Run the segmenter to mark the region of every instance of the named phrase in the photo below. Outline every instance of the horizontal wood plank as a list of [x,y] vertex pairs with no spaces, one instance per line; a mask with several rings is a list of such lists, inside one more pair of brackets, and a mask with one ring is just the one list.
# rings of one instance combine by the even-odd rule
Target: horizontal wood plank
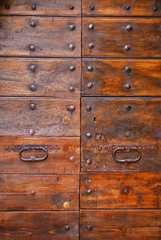
[[[0,91],[0,95],[7,96],[5,95],[16,96],[41,96],[63,98],[79,98],[80,94],[81,68],[81,63],[79,59],[44,59],[33,59],[7,58],[0,58],[0,80],[1,84]],[[30,88],[30,86],[33,82],[37,85],[37,89],[33,92]]]
[[[80,136],[80,100],[55,99],[51,99],[27,98],[0,98],[0,135],[3,136],[42,136],[46,137],[61,136]],[[35,108],[34,110],[31,110],[31,104],[34,104]]]
[[87,210],[89,211],[81,211],[81,235],[80,240],[103,240],[107,239],[116,240],[130,239],[131,240],[140,240],[147,239],[160,240],[161,232],[160,226],[161,224],[161,211],[157,210],[141,210],[137,211],[133,210],[117,210],[113,211],[109,210],[105,211],[100,210],[98,211],[93,210],[93,211]]
[[1,174],[0,177],[0,211],[14,211],[37,210],[41,210],[45,211],[50,210],[78,210],[79,206],[79,175],[35,175]]
[[126,0],[122,1],[116,0],[90,0],[92,1],[83,0],[83,14],[86,15],[101,15],[107,15],[112,16],[116,15],[123,16],[160,16],[161,12],[161,3],[160,1],[152,0],[132,0],[130,1]]
[[[25,240],[38,240],[36,239],[42,240],[46,239],[51,240],[78,240],[78,212],[21,212],[0,212],[0,221],[1,231],[0,240],[22,240],[22,238]],[[64,229],[70,229],[69,230]]]
[[142,208],[144,209],[148,208],[153,209],[155,208],[160,209],[161,207],[161,174],[159,173],[109,173],[85,174],[81,173],[81,182],[80,205],[82,209],[94,208],[99,209],[119,209],[117,208],[129,209],[127,208],[138,209]]
[[[8,17],[0,16],[0,23],[1,26],[0,31],[1,38],[0,51],[0,56],[14,56],[37,57],[81,57],[81,22],[79,18],[61,17],[41,17],[43,18],[37,17]],[[70,25],[74,25],[74,30],[70,31]],[[34,27],[30,26],[33,22],[37,25]]]
[[[53,174],[78,174],[80,165],[80,138],[37,138],[31,139],[33,138],[11,137],[0,137],[0,173],[30,173],[34,174],[38,173]],[[46,145],[48,154],[47,158],[43,161],[31,161],[27,162],[20,159],[19,152],[28,146],[35,147],[41,146],[45,147]],[[45,154],[44,151],[36,150],[32,150],[28,151],[24,151],[21,156],[26,159],[30,159],[34,157],[39,158],[37,157],[43,158]]]
[[[83,18],[83,57],[89,56],[104,57],[138,57],[155,58],[161,57],[161,47],[160,40],[161,36],[160,19],[146,19],[141,18],[137,19],[131,18],[87,18]],[[93,24],[92,29],[88,27]],[[133,30],[127,30],[129,27]]]
[[71,16],[75,15],[80,16],[81,14],[81,1],[79,0],[53,0],[55,1],[47,0],[38,0],[34,2],[35,1],[30,0],[24,1],[26,0],[12,0],[8,1],[6,0],[1,0],[0,3],[0,15],[54,15],[59,16],[64,15]]
[[[83,66],[82,70],[83,74],[82,93],[83,96],[143,96],[161,96],[161,60],[128,60],[98,59],[83,59]],[[89,83],[93,84],[92,88],[88,87]],[[128,83],[130,87],[128,90],[126,87]]]

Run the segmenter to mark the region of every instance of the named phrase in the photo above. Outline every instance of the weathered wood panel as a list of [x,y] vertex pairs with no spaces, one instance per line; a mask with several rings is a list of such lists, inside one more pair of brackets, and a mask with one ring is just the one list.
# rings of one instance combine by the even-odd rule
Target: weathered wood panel
[[137,209],[141,208],[145,209],[148,208],[152,209],[157,208],[161,208],[161,173],[132,173],[134,174],[126,173],[105,173],[89,174],[85,174],[81,174],[81,182],[80,205],[82,209],[94,208],[98,209],[102,209],[111,208],[109,209],[128,208]]
[[[161,60],[128,60],[98,59],[83,59],[83,66],[82,70],[83,74],[82,93],[83,96],[120,96],[118,95],[125,96],[161,96]],[[88,87],[89,83],[93,84],[92,88]],[[127,83],[130,86],[127,90]]]
[[[61,136],[80,136],[80,101],[78,100],[57,99],[21,98],[0,98],[0,136],[42,136],[46,137]],[[34,104],[35,108],[36,109],[32,110],[32,106],[34,106],[30,104]]]
[[0,240],[22,240],[22,238],[25,240],[38,240],[36,239],[42,240],[46,239],[51,240],[78,240],[78,212],[21,212],[0,212],[0,223],[1,229]]
[[[33,174],[37,173],[60,174],[78,174],[80,166],[80,138],[36,138],[34,139],[30,138],[4,137],[0,137],[0,173],[33,173]],[[44,147],[46,146],[48,154],[47,158],[43,161],[25,161],[21,160],[19,156],[19,152],[27,146],[31,146],[32,147],[36,146]],[[26,159],[31,159],[31,157],[39,158],[43,158],[45,154],[44,151],[36,150],[32,150],[28,151],[24,151],[21,156]]]
[[161,57],[161,40],[160,42],[161,34],[160,19],[148,19],[138,18],[140,19],[126,18],[84,18],[83,21],[83,56],[110,57]]
[[83,14],[86,15],[109,15],[111,16],[115,15],[128,16],[144,16],[142,15],[149,16],[160,16],[161,12],[161,4],[160,0],[130,0],[132,1],[126,0],[121,1],[117,0],[94,0],[86,1],[88,0],[83,0]]
[[161,221],[161,211],[157,210],[137,210],[139,211],[131,210],[117,210],[113,211],[109,210],[105,211],[96,211],[81,211],[81,235],[80,239],[83,240],[108,240],[137,240],[160,240],[161,234],[161,227],[160,229]]
[[5,211],[38,210],[78,210],[79,206],[79,175],[35,175],[1,174],[0,177],[0,210]]
[[[0,58],[0,95],[21,96],[49,96],[63,98],[75,98],[80,96],[80,88],[81,68],[81,64],[79,59],[33,59],[24,59],[16,58],[12,59],[8,58]],[[37,85],[37,89],[35,91],[31,91],[30,86],[33,82]]]
[[[1,39],[0,48],[0,56],[26,56],[35,57],[33,56],[41,57],[45,56],[52,57],[81,57],[81,22],[79,18],[51,17],[0,17],[0,26],[1,24],[0,33],[0,41]],[[71,32],[70,26],[74,26],[74,28]],[[32,27],[33,22],[37,26]]]
[[77,15],[81,16],[81,1],[79,0],[44,0],[35,0],[37,1],[30,0],[24,1],[26,0],[9,0],[11,1],[5,0],[1,0],[0,3],[0,15],[58,15],[56,16],[65,15],[70,16]]

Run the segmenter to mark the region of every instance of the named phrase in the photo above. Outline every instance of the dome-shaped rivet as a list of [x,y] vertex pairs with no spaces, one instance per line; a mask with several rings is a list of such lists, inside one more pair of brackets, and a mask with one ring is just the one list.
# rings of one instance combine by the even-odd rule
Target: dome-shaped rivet
[[130,90],[131,89],[131,85],[127,83],[127,85],[126,83],[124,87],[126,90]]
[[35,195],[37,193],[33,190],[29,193],[31,193],[31,195]]
[[35,45],[31,44],[29,47],[29,48],[31,51],[35,51],[36,48]]
[[131,137],[131,133],[128,131],[128,133],[127,131],[125,135],[127,139],[128,138]]
[[131,68],[130,66],[126,66],[125,68],[125,72],[128,73],[130,73],[132,69]]
[[89,72],[92,72],[93,71],[93,67],[92,66],[88,66],[87,68]]
[[131,50],[131,46],[129,45],[125,45],[124,47],[125,51],[130,51]]
[[129,111],[133,108],[129,105],[127,107],[126,105],[126,110]]
[[36,65],[32,64],[30,66],[30,70],[34,72],[35,70],[36,72]]
[[91,137],[92,139],[92,135],[89,131],[87,134],[86,132],[86,137],[90,139]]
[[87,104],[86,109],[89,113],[92,109],[92,106],[88,105]]
[[37,85],[34,83],[32,83],[29,87],[31,91],[36,91],[37,89]]
[[88,195],[92,194],[92,190],[88,189],[87,192]]
[[131,8],[131,6],[130,5],[126,5],[125,8],[128,12]]
[[88,25],[89,30],[93,30],[94,28],[94,24],[92,23]]
[[94,11],[95,10],[95,6],[93,5],[91,5],[90,8],[91,11]]
[[69,90],[70,92],[74,92],[75,90],[76,89],[72,86],[69,86]]
[[69,210],[71,206],[70,202],[64,202],[63,207],[63,208],[67,210],[68,208]]
[[36,108],[36,104],[34,103],[30,103],[30,105],[29,105],[31,110],[35,110]]
[[159,9],[155,6],[153,8],[154,13],[155,12]]
[[35,21],[31,21],[30,24],[31,27],[36,27],[36,22]]
[[10,5],[6,3],[5,6],[6,9],[10,9]]
[[76,109],[74,105],[70,105],[68,106],[67,107],[67,111],[73,112],[74,110],[75,112],[75,108]]
[[93,43],[89,43],[88,47],[90,48],[88,49],[94,49],[94,44]]
[[70,226],[68,225],[65,226],[65,231],[69,231],[70,230]]
[[90,81],[87,85],[87,88],[90,89],[93,87],[93,83],[91,82]]
[[74,65],[71,65],[69,68],[71,72],[74,72],[76,68],[75,67]]
[[125,187],[122,191],[122,193],[126,195],[127,193],[128,195],[129,191],[128,187]]
[[130,24],[126,26],[126,30],[128,31],[132,31],[133,29],[132,25]]
[[93,230],[93,226],[92,225],[88,225],[87,228],[88,231],[92,231]]
[[29,133],[30,135],[34,135],[35,133],[34,129],[30,129]]
[[75,159],[74,156],[72,156],[68,159],[72,162],[74,162]]
[[72,43],[73,44],[69,44],[69,48],[70,50],[74,50],[75,49],[75,45]]
[[70,24],[69,27],[70,31],[74,31],[75,29],[75,24]]
[[33,4],[31,7],[32,10],[36,10],[36,4]]
[[69,8],[70,10],[74,10],[74,6],[72,5],[70,5]]
[[88,165],[92,165],[92,160],[90,159],[88,159],[87,162]]

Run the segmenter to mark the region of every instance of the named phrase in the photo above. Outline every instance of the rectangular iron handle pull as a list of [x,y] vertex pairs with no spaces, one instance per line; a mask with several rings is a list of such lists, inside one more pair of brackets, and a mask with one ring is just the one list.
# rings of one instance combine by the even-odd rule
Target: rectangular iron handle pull
[[132,159],[133,158],[125,159],[118,159],[116,156],[116,154],[120,152],[120,153],[127,152],[127,149],[126,151],[125,147],[117,147],[112,153],[113,159],[117,161],[117,162],[124,163],[132,163],[136,162],[140,160],[142,155],[140,151],[137,147],[131,147],[128,149],[128,152],[136,151],[138,154],[138,156],[136,158]]
[[[48,151],[45,147],[41,146],[34,146],[30,145],[32,146],[24,146],[19,152],[19,157],[22,161],[31,162],[43,161],[47,159],[48,155]],[[22,157],[22,153],[26,151],[31,151],[29,150],[33,150],[37,151],[41,150],[46,154],[42,157],[38,157],[32,156],[30,158],[26,158]]]

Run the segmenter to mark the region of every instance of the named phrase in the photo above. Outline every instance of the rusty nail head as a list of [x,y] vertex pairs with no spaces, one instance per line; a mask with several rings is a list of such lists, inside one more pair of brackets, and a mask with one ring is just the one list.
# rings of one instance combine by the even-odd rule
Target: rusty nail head
[[127,131],[125,135],[128,139],[131,135],[131,134],[128,130],[128,133]]
[[154,13],[155,12],[159,9],[155,6],[153,8]]
[[35,51],[36,48],[35,45],[31,44],[29,47],[29,48],[31,51]]
[[31,192],[31,195],[35,195],[36,193],[33,189]]
[[35,21],[31,21],[30,24],[31,27],[36,27],[36,22]]
[[10,5],[6,3],[5,6],[6,9],[10,9]]
[[75,24],[70,24],[69,27],[70,31],[74,31],[75,29]]
[[126,5],[125,8],[128,12],[131,8],[131,6],[130,5]]
[[69,9],[72,10],[74,10],[74,6],[72,5],[70,5]]
[[33,83],[29,86],[31,91],[36,91],[37,89],[37,85],[34,83]]
[[30,132],[29,130],[30,135],[34,135],[35,133],[34,129],[30,129]]
[[92,109],[92,106],[88,105],[87,104],[86,109],[89,113]]
[[36,10],[36,4],[33,4],[31,7],[32,10]]
[[124,51],[130,51],[131,50],[131,46],[129,45],[125,45],[124,49],[126,50]]
[[30,70],[34,72],[35,70],[36,72],[36,65],[32,64],[30,66]]
[[89,72],[92,72],[93,71],[93,67],[89,65],[87,68]]
[[93,226],[92,225],[88,225],[87,228],[88,231],[92,231],[93,230]]
[[65,210],[66,209],[70,209],[71,205],[70,202],[64,202],[63,206]]
[[74,161],[74,156],[72,156],[68,159],[72,162]]
[[126,27],[127,32],[128,31],[132,31],[133,29],[132,25],[130,24],[129,23]]
[[127,107],[126,105],[126,110],[129,111],[133,108],[129,105]]
[[88,132],[87,134],[86,132],[86,137],[88,138],[92,138],[92,134]]
[[95,6],[94,5],[90,5],[90,10],[93,11],[95,10]]
[[94,49],[94,45],[91,41],[91,44],[90,42],[88,46],[89,48],[90,49]]
[[75,45],[72,43],[70,44],[69,45],[69,49],[73,51],[75,49]]
[[75,66],[73,65],[70,66],[70,71],[73,72],[75,71]]
[[75,108],[76,109],[74,105],[70,105],[68,106],[67,107],[67,111],[73,112],[74,110],[75,112]]
[[90,159],[88,159],[87,162],[88,165],[92,165],[92,160]]
[[30,103],[30,105],[29,105],[31,110],[35,110],[36,106],[36,104],[34,103]]
[[92,194],[92,190],[88,189],[87,192],[88,195]]
[[68,225],[65,226],[65,231],[69,231],[70,230],[70,226]]
[[76,89],[72,86],[69,86],[69,90],[70,92],[74,92],[75,90]]
[[92,23],[88,25],[88,28],[91,30],[95,29],[94,28],[94,24]]
[[130,90],[131,89],[131,85],[127,83],[127,85],[126,83],[124,87],[126,90]]
[[91,89],[93,87],[93,83],[91,82],[90,81],[87,85],[87,88]]
[[122,192],[124,194],[128,194],[129,192],[129,191],[128,187],[125,187]]
[[131,68],[130,66],[126,66],[125,68],[125,72],[130,73],[132,69]]

